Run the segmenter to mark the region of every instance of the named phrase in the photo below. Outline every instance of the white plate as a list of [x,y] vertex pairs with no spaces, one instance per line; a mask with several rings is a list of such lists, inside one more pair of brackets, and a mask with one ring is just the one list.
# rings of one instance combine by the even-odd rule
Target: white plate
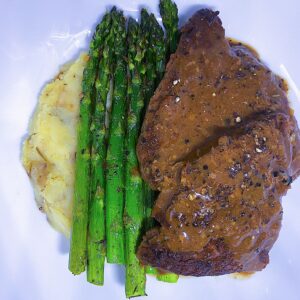
[[[47,224],[44,216],[37,210],[33,198],[33,192],[26,174],[20,163],[20,146],[27,129],[29,119],[35,107],[40,89],[58,70],[59,66],[77,55],[80,49],[87,49],[91,30],[107,8],[115,3],[127,13],[136,16],[137,9],[147,3],[146,7],[157,13],[157,0],[150,1],[68,0],[36,1],[8,1],[0,0],[0,19],[1,36],[0,55],[1,59],[0,70],[1,93],[0,126],[0,199],[1,203],[0,222],[0,300],[89,299],[124,299],[124,275],[121,267],[107,266],[105,274],[105,286],[101,288],[88,284],[84,274],[75,278],[68,270],[68,243]],[[300,207],[299,197],[300,181],[298,180],[283,200],[284,212],[283,226],[279,238],[271,252],[270,263],[264,271],[258,273],[246,280],[234,279],[230,276],[195,278],[182,278],[174,285],[158,282],[153,278],[148,279],[147,284],[148,299],[218,299],[293,300],[300,299],[299,287],[300,283],[300,221],[299,217]],[[263,59],[273,70],[289,80],[291,91],[290,98],[300,121],[299,89],[300,83],[300,52],[299,31],[300,4],[297,0],[273,1],[262,0],[242,1],[207,1],[203,4],[219,10],[227,36],[239,39],[248,43],[256,48]],[[200,6],[196,0],[177,0],[182,23]]]

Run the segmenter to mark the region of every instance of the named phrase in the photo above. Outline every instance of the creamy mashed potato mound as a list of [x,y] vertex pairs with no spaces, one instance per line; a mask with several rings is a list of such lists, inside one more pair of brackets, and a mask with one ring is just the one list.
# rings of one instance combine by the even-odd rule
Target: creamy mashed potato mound
[[63,66],[60,72],[53,81],[46,85],[40,96],[39,101],[30,125],[28,136],[24,143],[22,159],[25,168],[33,184],[36,201],[40,210],[46,213],[48,221],[57,230],[69,237],[71,224],[73,195],[74,187],[74,175],[76,144],[76,128],[79,115],[79,106],[81,95],[81,85],[83,70],[88,59],[87,54],[82,54],[74,63]]

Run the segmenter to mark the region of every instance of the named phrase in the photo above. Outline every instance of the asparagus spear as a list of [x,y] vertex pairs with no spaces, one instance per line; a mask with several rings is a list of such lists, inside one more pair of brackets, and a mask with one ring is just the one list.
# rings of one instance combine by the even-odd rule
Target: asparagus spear
[[176,283],[178,280],[179,276],[177,274],[171,273],[158,273],[157,276],[157,280],[169,283]]
[[165,70],[166,49],[165,45],[164,34],[163,29],[162,29],[154,15],[155,14],[151,14],[150,17],[151,35],[150,40],[153,47],[154,56],[155,72],[155,82],[151,97],[153,95],[154,91],[160,82],[164,74]]
[[159,9],[160,9],[160,13],[162,17],[162,21],[166,31],[167,55],[167,59],[169,58],[170,54],[174,53],[176,50],[178,42],[179,37],[178,24],[179,19],[178,18],[178,10],[176,4],[170,0],[160,0]]
[[90,152],[91,138],[90,129],[91,121],[92,103],[94,100],[94,85],[97,72],[99,57],[99,48],[102,44],[107,32],[109,26],[110,20],[109,14],[106,14],[101,22],[97,27],[91,42],[89,54],[90,58],[84,71],[82,85],[83,98],[81,99],[80,110],[80,118],[77,129],[77,147],[75,167],[75,189],[74,194],[73,217],[72,229],[70,245],[69,266],[69,270],[74,274],[79,274],[85,270],[86,260],[86,245],[87,235],[88,213],[88,206],[90,191],[89,187],[90,175]]
[[144,216],[143,182],[139,172],[139,168],[136,153],[136,146],[141,124],[142,110],[144,105],[144,101],[142,91],[142,75],[144,72],[144,68],[142,61],[144,55],[145,49],[144,41],[141,34],[141,30],[139,25],[134,19],[130,18],[128,24],[128,36],[127,41],[129,46],[128,51],[128,69],[129,73],[128,94],[129,101],[127,125],[126,146],[127,151],[126,170],[126,185],[124,217],[125,232],[126,268],[126,285],[125,283],[126,298],[145,295],[145,282],[146,284],[145,268],[141,266],[136,256],[136,251],[141,235],[142,224]]
[[[148,14],[146,10],[142,10],[142,27],[144,31],[144,35],[147,37],[148,45],[145,58],[147,67],[146,74],[144,79],[145,93],[145,102],[149,103],[150,98],[152,97],[157,86],[161,80],[165,71],[165,66],[166,50],[163,31],[153,14]],[[151,215],[154,199],[154,193],[145,182],[144,193],[145,191],[145,230],[150,229],[154,223]],[[158,272],[153,267],[147,266],[145,271],[149,274],[157,274],[157,279],[161,281],[170,282],[177,282],[178,278],[178,275],[170,273],[166,273],[162,274]]]
[[107,155],[107,169],[106,192],[106,221],[107,243],[107,261],[110,263],[117,263],[121,264],[125,262],[124,253],[124,236],[123,219],[125,167],[124,169],[124,147],[125,125],[126,102],[127,86],[127,66],[125,58],[127,54],[126,41],[126,34],[125,19],[122,12],[117,12],[113,18],[114,36],[114,51],[113,82],[112,105]]
[[[143,88],[144,100],[145,104],[144,111],[145,112],[148,105],[150,99],[153,94],[156,77],[155,66],[155,56],[154,47],[152,46],[151,31],[151,27],[150,16],[146,9],[141,9],[141,27],[142,33],[146,42],[146,50],[143,61],[146,67],[145,74],[143,77]],[[153,204],[153,192],[149,186],[145,181],[144,183],[144,193],[145,209],[145,213],[144,230],[146,231],[153,226],[153,221],[151,217],[152,208]],[[149,266],[146,266],[146,273],[153,274],[153,268]]]
[[156,73],[155,51],[155,47],[153,43],[156,41],[152,37],[152,32],[153,18],[149,14],[146,9],[141,9],[141,24],[142,32],[144,37],[147,42],[145,56],[144,60],[146,68],[145,75],[143,79],[144,85],[145,110],[147,108],[149,101],[153,94],[155,89]]
[[156,275],[158,274],[158,272],[156,268],[151,266],[146,266],[146,272],[147,274]]
[[[107,130],[105,125],[106,103],[110,85],[112,53],[111,53],[113,37],[113,29],[108,27],[109,33],[104,42],[101,50],[102,54],[99,65],[98,72],[98,76],[95,83],[96,101],[92,124],[92,139],[91,162],[91,195],[89,213],[88,240],[87,279],[90,282],[99,285],[103,285],[104,281],[104,267],[106,250],[105,243],[105,213],[104,209],[105,191],[105,162],[107,149],[106,142]],[[115,13],[115,8],[113,8],[110,15],[110,19]]]

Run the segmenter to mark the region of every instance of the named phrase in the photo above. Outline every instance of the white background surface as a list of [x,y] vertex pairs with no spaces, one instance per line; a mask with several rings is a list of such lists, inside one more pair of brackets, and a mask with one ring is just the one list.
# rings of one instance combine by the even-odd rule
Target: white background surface
[[[135,15],[138,7],[147,1],[62,0],[42,1],[0,0],[0,86],[1,90],[0,127],[0,299],[5,300],[118,299],[124,299],[124,275],[122,269],[107,265],[105,277],[105,287],[97,287],[87,283],[84,274],[75,278],[67,269],[68,257],[68,243],[46,223],[45,217],[36,208],[31,187],[27,176],[20,163],[20,144],[26,133],[28,122],[37,102],[37,97],[42,86],[58,72],[59,66],[78,55],[80,49],[87,49],[91,30],[107,8],[114,4],[125,10],[127,14]],[[198,278],[184,278],[174,285],[158,282],[152,277],[147,282],[148,299],[213,299],[290,300],[300,300],[300,180],[297,180],[283,201],[284,211],[283,226],[278,240],[271,252],[271,262],[266,269],[246,280],[237,280],[229,276]],[[300,121],[300,98],[297,89],[300,85],[300,2],[296,0],[274,1],[261,0],[253,1],[207,1],[203,4],[219,10],[227,35],[249,43],[260,53],[263,60],[276,72],[285,77],[290,77],[291,94],[290,98]],[[177,0],[182,22],[186,20],[199,5],[197,0]],[[157,13],[158,0],[154,0],[145,5]]]

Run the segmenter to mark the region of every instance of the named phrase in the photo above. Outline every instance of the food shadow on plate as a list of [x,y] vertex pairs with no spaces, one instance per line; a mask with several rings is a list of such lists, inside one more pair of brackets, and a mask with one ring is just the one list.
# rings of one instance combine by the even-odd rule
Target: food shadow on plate
[[116,282],[120,285],[124,286],[125,284],[125,266],[123,265],[113,264],[111,265],[113,276],[116,280]]
[[65,254],[69,253],[70,246],[69,243],[69,239],[67,239],[64,235],[60,234],[59,233],[58,240],[58,250],[60,254]]

